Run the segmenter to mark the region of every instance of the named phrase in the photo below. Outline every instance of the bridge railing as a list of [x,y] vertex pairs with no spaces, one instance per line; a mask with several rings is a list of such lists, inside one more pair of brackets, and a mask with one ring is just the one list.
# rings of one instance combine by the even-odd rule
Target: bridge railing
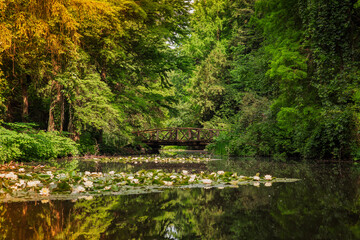
[[190,128],[168,128],[166,129],[154,129],[134,132],[138,139],[146,143],[172,144],[173,143],[200,142],[205,144],[211,142],[216,135],[217,137],[222,130],[216,129]]

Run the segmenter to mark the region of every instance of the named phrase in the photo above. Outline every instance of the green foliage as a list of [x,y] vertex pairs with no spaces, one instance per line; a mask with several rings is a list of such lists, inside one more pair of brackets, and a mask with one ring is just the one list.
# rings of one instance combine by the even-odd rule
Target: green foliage
[[[357,158],[360,142],[358,138],[360,102],[359,86],[360,82],[360,20],[359,2],[350,0],[316,0],[312,1],[292,0],[207,0],[158,2],[153,0],[127,1],[88,0],[78,1],[35,1],[5,0],[0,3],[0,76],[0,122],[35,122],[44,129],[46,124],[48,131],[69,132],[72,139],[80,142],[82,153],[115,153],[123,146],[133,143],[132,131],[167,126],[224,128],[229,133],[218,138],[216,150],[225,145],[228,153],[243,155],[272,155],[281,157],[324,158]],[[14,156],[18,153],[14,144]]]
[[271,139],[275,133],[275,127],[269,119],[271,113],[268,110],[270,103],[266,98],[258,96],[254,94],[248,93],[243,96],[240,106],[241,111],[232,118],[234,122],[226,135],[216,139],[215,144],[226,145],[226,150],[228,154],[233,155],[249,156],[260,155],[267,156],[273,153],[274,144]]
[[107,132],[111,131],[115,131],[120,127],[121,119],[120,113],[112,103],[114,96],[111,91],[111,90],[107,84],[101,80],[99,75],[94,73],[80,73],[75,70],[77,69],[70,69],[65,73],[57,76],[56,80],[63,86],[63,92],[69,105],[69,110],[71,114],[72,121],[71,123],[76,132],[80,132],[88,127],[92,127],[96,129],[101,129]]
[[200,120],[208,120],[210,119],[208,115],[213,115],[221,101],[222,96],[224,91],[223,81],[224,67],[225,69],[227,64],[226,61],[225,48],[219,44],[211,51],[206,59],[202,63],[195,71],[195,75],[190,81],[191,86],[189,90],[193,98],[191,101],[196,103],[200,108],[200,113],[204,117]]
[[[0,126],[0,145],[1,151],[0,158],[0,162],[19,161],[42,161],[72,155],[77,155],[78,153],[77,145],[70,139],[55,132],[50,132],[38,131],[28,128],[25,132],[10,130]],[[11,124],[18,129],[23,129],[23,126],[15,124]]]
[[79,146],[79,152],[83,155],[94,155],[99,154],[99,147],[95,137],[93,136],[92,136],[91,132],[83,132],[85,133],[81,134],[80,139],[78,142]]
[[351,129],[356,129],[356,123],[350,100],[349,87],[356,78],[356,74],[345,74],[346,69],[356,68],[355,56],[351,53],[354,46],[349,39],[354,33],[354,29],[350,28],[349,12],[351,5],[349,1],[333,1],[333,5],[326,1],[316,1],[312,3],[304,4],[299,1],[274,1],[267,3],[260,1],[258,7],[259,12],[263,14],[258,22],[264,30],[264,35],[267,40],[265,48],[270,54],[272,59],[266,75],[279,83],[279,93],[272,105],[272,110],[282,137],[278,141],[277,151],[288,155],[295,154],[307,158],[346,158],[350,156],[352,144],[356,144],[356,135]]
[[228,147],[230,143],[230,139],[229,134],[228,132],[222,132],[215,138],[214,143],[210,143],[210,144],[206,146],[207,149],[213,152],[217,155],[225,155],[229,154],[229,150]]
[[[233,35],[233,39],[243,39],[233,46],[228,56],[232,56],[231,81],[226,87],[227,94],[234,97],[232,103],[225,105],[228,110],[232,124],[230,132],[226,137],[218,140],[218,144],[227,143],[227,150],[230,154],[247,155],[271,155],[284,159],[288,157],[317,158],[326,159],[331,158],[344,159],[357,154],[358,148],[358,95],[357,86],[359,82],[359,69],[358,38],[359,29],[356,24],[360,13],[352,1],[324,1],[320,0],[309,2],[297,1],[272,0],[270,1],[257,1],[254,5],[254,13],[249,22],[242,27],[242,32]],[[261,107],[247,100],[252,95],[265,105]],[[254,31],[247,30],[252,26]]]
[[120,147],[133,142],[132,130],[162,126],[162,121],[168,114],[174,101],[172,91],[163,87],[169,87],[167,78],[170,71],[187,65],[179,60],[185,58],[172,46],[179,46],[189,34],[188,21],[190,1],[174,0],[162,2],[144,0],[138,1],[129,0],[113,1],[102,0],[64,1],[55,0],[51,2],[33,1],[5,0],[0,3],[0,102],[0,120],[7,122],[35,122],[44,129],[61,132],[68,131],[72,139],[80,140],[80,144],[84,144],[82,152],[94,152],[93,147],[97,144],[112,152],[117,151]]

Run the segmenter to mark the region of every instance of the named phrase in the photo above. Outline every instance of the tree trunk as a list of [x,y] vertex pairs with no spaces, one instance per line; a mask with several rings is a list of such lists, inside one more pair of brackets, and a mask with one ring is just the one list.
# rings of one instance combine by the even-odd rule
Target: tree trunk
[[27,122],[28,118],[29,110],[28,90],[28,85],[30,81],[30,76],[26,76],[26,77],[24,80],[22,77],[21,81],[22,99],[22,120],[23,122]]
[[74,129],[73,120],[72,108],[71,110],[72,106],[70,102],[69,104],[69,111],[68,109],[69,113],[69,119],[68,128],[68,132],[73,133]]
[[27,121],[28,117],[28,108],[29,104],[28,99],[28,94],[27,89],[26,87],[22,87],[22,101],[23,99],[22,104],[22,121],[25,122]]
[[51,90],[54,89],[56,90],[56,94],[55,99],[51,102],[49,112],[48,130],[49,131],[54,131],[56,130],[55,125],[55,119],[54,115],[55,109],[58,103],[60,102],[61,98],[61,86],[58,82],[54,81],[52,81],[52,86]]
[[80,135],[79,134],[75,129],[73,122],[73,118],[72,107],[71,103],[69,103],[69,115],[68,132],[72,133],[71,134],[71,136],[72,140],[77,141],[80,139]]
[[58,131],[62,132],[64,127],[65,113],[65,100],[63,94],[61,94],[60,98],[61,104],[61,108],[60,123],[60,130]]
[[101,78],[102,81],[106,82],[106,74],[107,76],[106,72],[106,68],[104,67],[103,67],[100,74]]

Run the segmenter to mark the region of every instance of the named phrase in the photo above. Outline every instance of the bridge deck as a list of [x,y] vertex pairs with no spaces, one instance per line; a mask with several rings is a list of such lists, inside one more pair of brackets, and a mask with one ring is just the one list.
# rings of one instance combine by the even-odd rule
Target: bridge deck
[[138,139],[144,143],[151,146],[168,145],[193,146],[204,146],[208,144],[212,141],[215,136],[218,136],[221,130],[217,129],[190,128],[170,128],[166,129],[154,129],[134,132]]

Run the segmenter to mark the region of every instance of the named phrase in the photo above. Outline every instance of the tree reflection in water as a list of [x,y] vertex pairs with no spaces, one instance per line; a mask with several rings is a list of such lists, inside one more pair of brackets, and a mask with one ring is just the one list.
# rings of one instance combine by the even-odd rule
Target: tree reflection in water
[[169,189],[159,193],[118,196],[103,196],[90,199],[80,199],[72,201],[51,201],[47,203],[36,202],[16,203],[0,203],[0,239],[355,239],[360,237],[360,218],[359,171],[355,167],[347,168],[331,167],[317,168],[306,166],[297,166],[295,177],[302,177],[302,181],[294,183],[276,183],[269,187],[240,186],[236,188],[214,189]]

